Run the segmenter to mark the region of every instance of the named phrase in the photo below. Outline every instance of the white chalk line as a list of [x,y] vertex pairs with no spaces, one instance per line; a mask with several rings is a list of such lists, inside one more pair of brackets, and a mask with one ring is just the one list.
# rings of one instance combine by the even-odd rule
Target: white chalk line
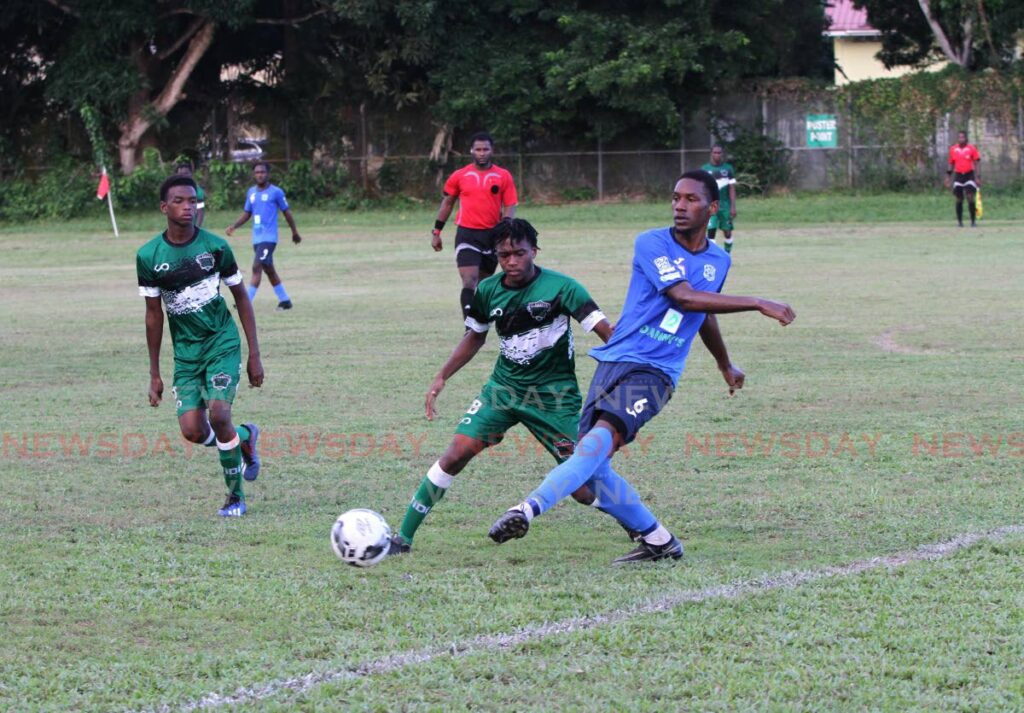
[[747,581],[737,581],[704,589],[679,592],[633,608],[524,627],[511,633],[487,634],[441,646],[433,646],[331,670],[315,672],[254,687],[240,687],[230,694],[210,693],[197,700],[177,705],[166,705],[155,710],[163,712],[200,710],[261,701],[285,692],[302,694],[321,684],[344,680],[353,680],[388,673],[445,656],[458,657],[483,651],[504,649],[530,641],[617,624],[637,616],[670,610],[683,604],[719,599],[729,600],[744,596],[791,588],[826,579],[850,576],[881,568],[894,569],[910,563],[942,559],[979,543],[1000,541],[1008,536],[1024,534],[1024,525],[1011,525],[980,533],[965,533],[939,543],[921,545],[912,550],[852,562],[848,564],[801,571],[787,571]]

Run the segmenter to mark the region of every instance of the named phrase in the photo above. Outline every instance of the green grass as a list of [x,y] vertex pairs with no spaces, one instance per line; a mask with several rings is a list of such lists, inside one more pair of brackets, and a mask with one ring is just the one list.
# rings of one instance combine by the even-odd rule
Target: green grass
[[[963,533],[1022,522],[1020,476],[1024,453],[1020,319],[1024,246],[1015,205],[986,200],[987,219],[977,231],[951,228],[952,202],[945,197],[822,197],[742,202],[729,292],[777,297],[793,303],[799,319],[785,330],[751,313],[720,318],[733,360],[748,372],[748,388],[731,400],[707,353],[696,346],[676,396],[617,465],[688,549],[682,564],[617,570],[607,564],[630,546],[617,526],[601,514],[568,502],[536,522],[527,538],[497,548],[484,535],[493,518],[531,489],[551,466],[518,428],[499,451],[476,460],[422,527],[412,555],[363,572],[341,565],[326,540],[335,516],[351,506],[373,507],[396,526],[419,479],[451,438],[452,425],[490,372],[494,343],[452,380],[439,401],[441,420],[425,422],[421,408],[428,383],[461,334],[449,228],[441,256],[428,248],[431,208],[344,214],[295,210],[305,243],[281,245],[277,260],[297,309],[277,314],[267,288],[255,301],[268,382],[262,390],[241,390],[235,420],[257,422],[266,430],[264,474],[247,489],[251,515],[232,523],[216,518],[223,488],[213,454],[184,451],[170,404],[149,408],[142,304],[134,286],[134,250],[160,227],[159,215],[123,217],[124,236],[115,241],[102,218],[0,229],[0,373],[4,402],[0,477],[0,710],[101,710],[171,706],[221,693],[553,621],[631,609],[674,593],[901,551]],[[498,650],[452,657],[248,704],[246,710],[464,708],[1008,710],[1024,708],[1021,537],[981,544],[952,557],[728,600],[711,600]],[[578,276],[610,315],[620,313],[634,232],[667,222],[668,205],[523,207],[542,233],[540,263]],[[92,442],[85,456],[60,444],[75,434]],[[231,242],[244,263],[251,253],[241,232]],[[210,216],[210,227],[226,226],[235,212]],[[579,360],[581,383],[588,383],[594,365]],[[164,347],[164,379],[172,376],[169,342]],[[298,445],[321,438],[311,455]],[[578,334],[581,351],[595,338]]]

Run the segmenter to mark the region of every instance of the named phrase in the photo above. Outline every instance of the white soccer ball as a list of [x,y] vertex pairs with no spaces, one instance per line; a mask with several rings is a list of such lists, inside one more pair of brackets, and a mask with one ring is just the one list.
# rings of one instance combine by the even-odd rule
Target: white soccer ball
[[370,567],[380,562],[388,553],[391,537],[391,528],[380,514],[372,510],[359,508],[350,510],[338,517],[331,530],[331,545],[336,555],[343,561],[353,566],[362,567]]

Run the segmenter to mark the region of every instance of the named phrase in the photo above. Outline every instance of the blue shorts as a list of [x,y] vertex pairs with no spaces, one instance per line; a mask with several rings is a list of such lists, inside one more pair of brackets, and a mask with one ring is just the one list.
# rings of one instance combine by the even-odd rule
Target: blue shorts
[[671,398],[674,390],[670,377],[654,367],[632,362],[599,362],[591,383],[580,419],[579,438],[583,437],[599,419],[604,419],[613,424],[625,443],[632,443],[641,428],[657,414]]
[[255,259],[262,265],[269,266],[273,266],[273,255],[277,246],[277,242],[263,242],[254,244]]

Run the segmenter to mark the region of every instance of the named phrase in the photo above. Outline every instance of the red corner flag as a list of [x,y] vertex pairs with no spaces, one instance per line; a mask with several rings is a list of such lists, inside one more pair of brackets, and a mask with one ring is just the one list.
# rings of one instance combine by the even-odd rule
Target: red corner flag
[[96,197],[101,200],[107,197],[110,189],[110,183],[107,175],[104,171],[101,176],[99,184],[97,188]]

